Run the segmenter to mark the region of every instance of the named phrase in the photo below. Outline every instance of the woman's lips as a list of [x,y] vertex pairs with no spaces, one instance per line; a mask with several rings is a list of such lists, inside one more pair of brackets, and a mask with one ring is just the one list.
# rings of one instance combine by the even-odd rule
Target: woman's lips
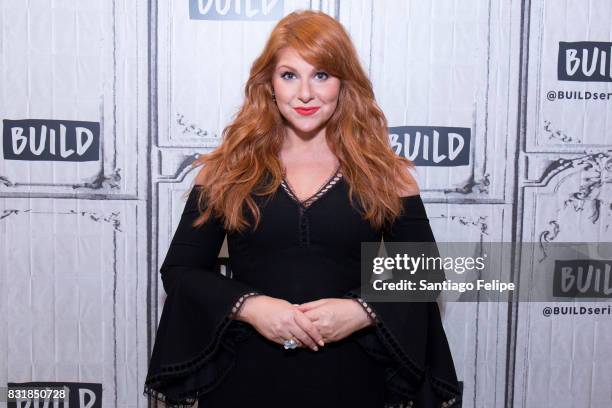
[[294,108],[300,115],[304,115],[305,116],[314,114],[319,108],[320,107],[314,107],[310,108]]

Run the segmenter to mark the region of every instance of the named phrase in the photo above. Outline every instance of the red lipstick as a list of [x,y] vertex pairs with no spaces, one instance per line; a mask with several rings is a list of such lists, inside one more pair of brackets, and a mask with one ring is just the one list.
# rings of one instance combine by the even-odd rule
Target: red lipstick
[[309,108],[293,108],[301,115],[302,115],[306,116],[314,114],[319,108],[320,107],[313,107]]

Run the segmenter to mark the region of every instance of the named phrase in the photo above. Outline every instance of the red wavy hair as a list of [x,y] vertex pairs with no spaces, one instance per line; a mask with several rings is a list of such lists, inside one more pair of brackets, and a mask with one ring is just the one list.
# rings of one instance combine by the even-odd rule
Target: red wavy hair
[[340,162],[340,168],[349,187],[349,199],[357,197],[363,217],[376,229],[390,225],[403,209],[399,191],[414,190],[415,182],[407,169],[415,166],[412,162],[396,154],[390,146],[386,118],[376,102],[371,83],[359,61],[358,55],[347,32],[339,22],[323,12],[307,10],[290,13],[279,21],[272,31],[263,51],[253,63],[245,87],[245,101],[232,122],[223,130],[221,145],[210,153],[199,156],[192,166],[204,165],[198,178],[202,180],[198,201],[200,215],[192,226],[199,226],[212,216],[220,216],[227,231],[241,231],[250,225],[243,212],[244,202],[252,213],[256,228],[260,219],[260,211],[250,194],[265,196],[276,191],[282,181],[283,171],[279,156],[284,137],[283,119],[272,97],[272,77],[279,51],[286,47],[293,48],[308,63],[340,79],[341,83],[338,103],[335,111],[326,124],[327,143]]

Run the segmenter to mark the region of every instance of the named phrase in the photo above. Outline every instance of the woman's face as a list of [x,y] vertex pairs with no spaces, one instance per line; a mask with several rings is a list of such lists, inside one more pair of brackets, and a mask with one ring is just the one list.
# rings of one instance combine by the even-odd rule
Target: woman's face
[[[288,48],[279,51],[278,60],[273,75],[272,84],[275,94],[276,102],[280,112],[287,122],[289,127],[297,133],[302,134],[316,133],[323,128],[336,109],[341,82],[338,78],[332,76],[326,72],[311,65],[292,49]],[[301,108],[315,108],[310,110],[300,109]]]

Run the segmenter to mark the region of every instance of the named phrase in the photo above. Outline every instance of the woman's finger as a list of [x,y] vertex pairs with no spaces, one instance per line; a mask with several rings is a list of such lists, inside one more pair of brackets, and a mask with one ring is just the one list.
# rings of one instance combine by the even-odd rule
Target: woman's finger
[[319,344],[320,346],[324,346],[324,341],[322,336],[311,320],[303,313],[297,313],[294,315],[294,319],[299,327],[315,342]]
[[316,344],[313,340],[305,331],[301,329],[299,325],[295,324],[294,326],[290,328],[291,336],[290,338],[294,338],[299,341],[316,351],[318,348]]

